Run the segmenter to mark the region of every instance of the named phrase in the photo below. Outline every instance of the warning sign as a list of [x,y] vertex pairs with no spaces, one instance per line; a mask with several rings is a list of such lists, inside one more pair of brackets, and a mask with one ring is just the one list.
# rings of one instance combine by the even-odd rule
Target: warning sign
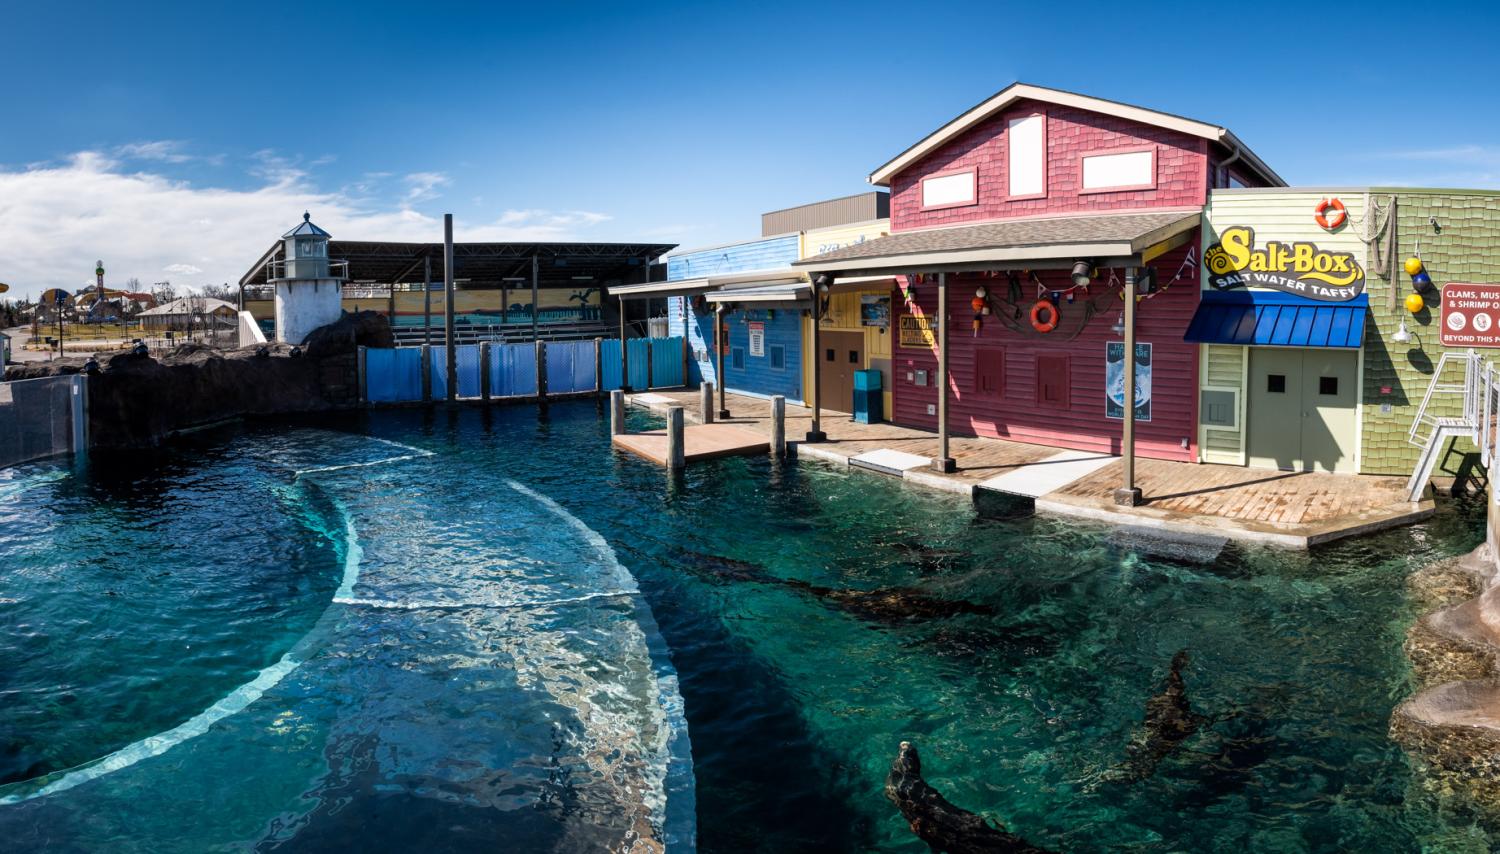
[[764,343],[765,339],[764,322],[748,322],[748,331],[749,355],[756,357],[761,357],[765,355],[765,348]]
[[1500,348],[1500,285],[1449,283],[1442,288],[1440,322],[1441,330],[1440,341],[1444,346],[1486,348]]

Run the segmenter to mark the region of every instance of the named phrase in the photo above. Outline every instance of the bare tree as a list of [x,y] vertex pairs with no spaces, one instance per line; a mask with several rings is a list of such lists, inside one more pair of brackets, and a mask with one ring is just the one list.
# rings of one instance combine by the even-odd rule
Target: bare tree
[[175,287],[168,281],[153,283],[151,293],[158,305],[164,305],[177,297],[177,292]]

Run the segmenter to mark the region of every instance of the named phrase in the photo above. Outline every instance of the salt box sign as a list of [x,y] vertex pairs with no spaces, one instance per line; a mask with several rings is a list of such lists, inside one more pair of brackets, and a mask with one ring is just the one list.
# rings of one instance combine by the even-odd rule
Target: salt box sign
[[1364,271],[1351,252],[1325,250],[1310,242],[1285,243],[1271,240],[1257,249],[1254,230],[1246,225],[1224,228],[1219,240],[1204,252],[1204,262],[1208,269],[1207,282],[1217,290],[1244,288],[1269,288],[1319,301],[1342,302],[1354,299],[1364,290],[1365,278]]
[[1442,345],[1456,347],[1500,348],[1500,284],[1482,284],[1449,283],[1442,288],[1440,321],[1441,329],[1440,341]]

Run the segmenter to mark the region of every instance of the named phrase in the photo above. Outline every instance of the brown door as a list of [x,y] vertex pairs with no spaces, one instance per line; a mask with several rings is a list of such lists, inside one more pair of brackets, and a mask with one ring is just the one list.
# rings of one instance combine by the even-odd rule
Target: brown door
[[847,413],[853,410],[854,371],[862,369],[864,365],[864,334],[860,332],[836,332],[822,331],[820,335],[822,352],[818,354],[823,409],[837,412]]

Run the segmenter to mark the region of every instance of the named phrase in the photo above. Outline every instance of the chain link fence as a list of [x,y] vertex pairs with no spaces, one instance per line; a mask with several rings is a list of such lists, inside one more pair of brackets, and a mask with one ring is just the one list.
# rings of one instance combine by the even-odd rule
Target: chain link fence
[[86,379],[81,376],[62,376],[0,382],[0,469],[35,459],[83,450],[86,443]]

